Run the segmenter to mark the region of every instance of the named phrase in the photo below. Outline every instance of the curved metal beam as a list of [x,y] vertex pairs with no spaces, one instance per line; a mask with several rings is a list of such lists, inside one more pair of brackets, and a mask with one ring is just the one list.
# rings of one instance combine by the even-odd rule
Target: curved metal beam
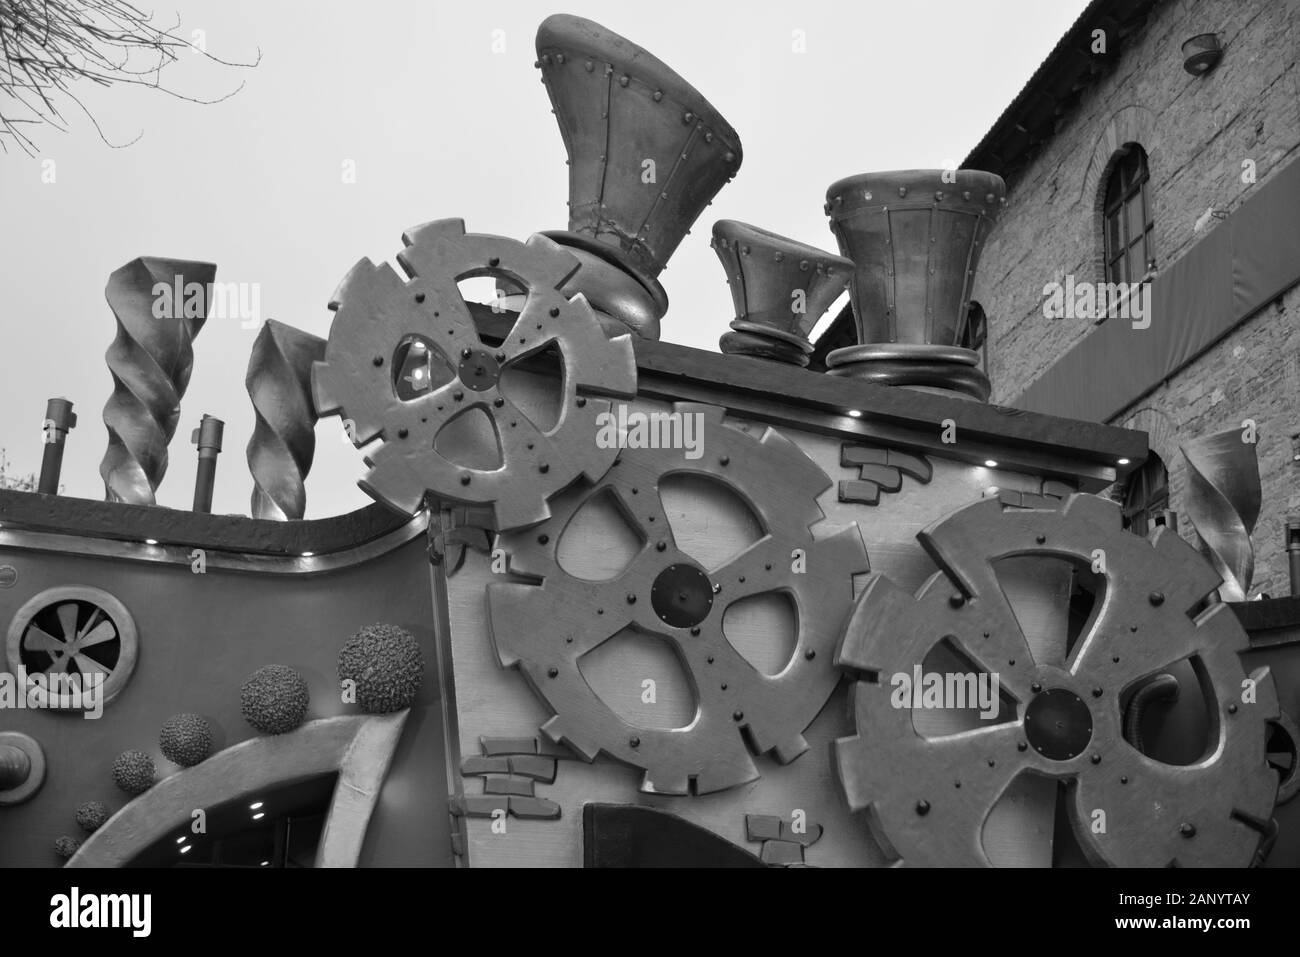
[[262,794],[269,788],[335,771],[339,774],[317,851],[315,867],[356,867],[371,814],[409,712],[404,710],[387,716],[351,715],[315,720],[285,735],[257,737],[232,746],[193,767],[168,776],[121,809],[85,841],[66,867],[122,867],[171,830],[187,825],[194,808],[209,807]]

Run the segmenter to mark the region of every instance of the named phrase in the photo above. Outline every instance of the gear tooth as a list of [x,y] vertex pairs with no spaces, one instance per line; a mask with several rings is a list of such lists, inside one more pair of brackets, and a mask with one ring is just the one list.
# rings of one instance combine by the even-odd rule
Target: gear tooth
[[1197,639],[1202,648],[1227,649],[1238,654],[1248,651],[1250,647],[1249,637],[1234,614],[1226,603],[1217,603],[1205,611],[1197,620]]
[[567,746],[588,763],[592,763],[598,755],[600,748],[574,732],[562,715],[556,714],[545,722],[541,727],[541,731],[547,735],[553,742]]
[[812,548],[832,552],[836,557],[836,567],[842,569],[850,576],[867,573],[871,570],[868,553],[862,537],[860,526],[856,522],[846,526],[824,529],[822,538],[817,539]]
[[493,521],[493,530],[508,531],[529,528],[549,519],[551,514],[550,509],[546,501],[539,498],[524,500],[512,496],[498,498],[492,507]]
[[331,376],[330,368],[327,362],[315,361],[312,366],[311,373],[311,384],[313,400],[317,415],[322,418],[332,415],[341,414],[341,405],[331,388],[329,380]]
[[1062,515],[1077,520],[1096,524],[1105,529],[1122,530],[1122,512],[1120,506],[1114,502],[1088,493],[1074,493],[1065,498],[1060,509]]
[[777,761],[781,764],[789,764],[809,749],[809,745],[803,734],[793,733],[774,744],[770,750]]
[[363,258],[352,266],[336,287],[330,297],[328,304],[329,309],[337,312],[354,290],[368,283],[376,270],[374,263],[368,258]]
[[[759,773],[751,757],[743,749],[738,747],[733,758],[729,760],[711,760],[694,776],[696,793],[700,795],[722,791],[754,781],[759,777]],[[685,791],[672,791],[667,793],[688,793]]]
[[861,770],[867,762],[860,757],[863,746],[860,736],[854,735],[837,739],[832,742],[832,766],[839,784],[840,789],[850,810],[857,814],[869,805],[869,787],[864,787]]
[[538,587],[517,583],[492,583],[487,586],[488,630],[489,639],[502,668],[519,667],[521,655],[517,647],[519,636],[516,631],[503,626],[502,622],[509,620],[511,616],[505,610],[512,603],[523,601],[527,596],[536,591]]
[[555,289],[560,289],[582,266],[577,257],[548,237],[535,232],[524,242],[528,249],[546,258],[548,273],[547,282]]
[[898,623],[912,613],[916,606],[915,598],[880,573],[872,573],[855,604],[834,659],[835,666],[852,668],[861,671],[879,671],[880,665],[876,658],[878,651],[875,645],[877,635],[893,635],[898,629]]
[[377,469],[372,467],[365,477],[358,481],[358,486],[368,495],[393,510],[406,515],[413,515],[421,508],[427,491],[421,484],[418,489],[409,480],[399,483],[393,480],[391,467],[385,469],[386,476],[382,483],[376,483],[375,477]]
[[409,246],[435,243],[438,239],[462,237],[466,235],[465,223],[463,218],[447,218],[426,222],[409,228],[402,233],[402,241],[405,246]]
[[600,389],[604,394],[629,399],[634,398],[637,394],[637,370],[635,353],[630,334],[626,334],[608,340],[616,354],[611,360],[602,366],[603,375]]
[[[654,769],[646,769],[643,774],[639,789],[642,793],[653,794],[662,794],[674,796],[682,796],[690,794],[689,779],[687,775],[672,775],[656,778]],[[697,793],[705,793],[704,789],[697,784]]]
[[1168,526],[1160,526],[1151,539],[1151,544],[1171,569],[1178,569],[1177,575],[1170,576],[1170,582],[1177,591],[1177,598],[1173,595],[1166,595],[1167,599],[1175,600],[1181,610],[1189,607],[1218,589],[1223,580],[1210,564],[1205,561],[1196,550]]
[[[793,479],[801,488],[809,491],[814,500],[834,484],[830,476],[797,445],[783,433],[769,426],[759,441],[766,447],[772,449],[786,458],[787,462],[783,467],[785,474],[793,473],[798,476]],[[824,514],[818,505],[816,513],[818,521]]]

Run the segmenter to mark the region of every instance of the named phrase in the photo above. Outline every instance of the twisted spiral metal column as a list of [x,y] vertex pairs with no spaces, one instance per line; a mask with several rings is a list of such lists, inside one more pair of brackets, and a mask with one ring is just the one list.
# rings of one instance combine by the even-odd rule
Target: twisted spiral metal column
[[154,505],[156,490],[168,468],[167,446],[177,427],[181,399],[187,388],[193,365],[192,343],[206,321],[216,269],[215,264],[142,256],[113,271],[106,288],[106,298],[117,322],[117,333],[105,356],[115,386],[102,415],[108,432],[108,446],[100,466],[108,501]]
[[1180,446],[1189,466],[1186,510],[1195,528],[1208,549],[1211,562],[1224,581],[1218,592],[1224,601],[1242,601],[1246,599],[1254,569],[1254,554],[1251,536],[1261,510],[1261,487],[1255,443],[1243,441],[1242,430],[1234,428],[1197,439]]
[[277,520],[301,519],[305,513],[305,481],[314,457],[315,437],[314,430],[318,417],[311,395],[311,370],[313,363],[324,359],[326,340],[270,319],[260,330],[250,355],[245,385],[255,410],[255,427],[247,447],[247,461],[254,480],[250,509],[254,518]]

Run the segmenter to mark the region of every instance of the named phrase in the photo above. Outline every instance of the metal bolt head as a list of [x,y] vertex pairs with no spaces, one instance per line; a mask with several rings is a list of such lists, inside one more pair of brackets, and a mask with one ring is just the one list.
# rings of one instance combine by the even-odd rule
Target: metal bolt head
[[916,802],[915,809],[918,816],[925,816],[929,812],[931,807],[929,802],[923,799]]
[[1179,833],[1185,838],[1189,839],[1194,837],[1197,833],[1196,828],[1194,825],[1188,822],[1180,823],[1179,829]]
[[1151,605],[1156,606],[1161,606],[1166,599],[1162,591],[1154,591],[1150,593],[1149,598]]

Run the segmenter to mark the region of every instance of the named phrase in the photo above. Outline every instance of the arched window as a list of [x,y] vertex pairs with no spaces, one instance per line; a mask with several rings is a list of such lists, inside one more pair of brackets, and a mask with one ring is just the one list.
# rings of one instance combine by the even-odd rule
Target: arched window
[[1107,282],[1139,282],[1155,265],[1155,252],[1153,240],[1153,218],[1149,193],[1149,176],[1147,154],[1138,144],[1128,144],[1115,164],[1106,184],[1103,207],[1105,252],[1105,278]]
[[1131,473],[1124,486],[1122,508],[1124,526],[1136,534],[1145,536],[1155,525],[1160,524],[1159,518],[1169,505],[1168,475],[1165,465],[1155,452],[1150,452],[1142,467]]

